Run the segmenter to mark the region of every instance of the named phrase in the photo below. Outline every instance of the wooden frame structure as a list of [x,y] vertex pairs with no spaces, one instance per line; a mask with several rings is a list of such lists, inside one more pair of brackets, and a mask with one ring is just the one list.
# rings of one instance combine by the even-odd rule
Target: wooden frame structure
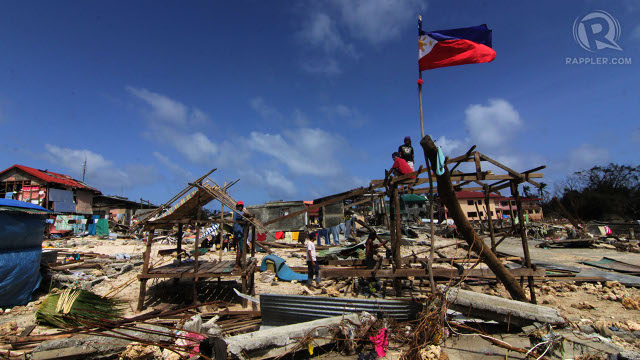
[[[400,176],[392,176],[389,172],[385,172],[385,179],[371,181],[369,187],[356,189],[301,211],[268,221],[270,223],[339,201],[356,198],[365,194],[374,194],[376,189],[384,187],[385,193],[389,198],[390,211],[388,222],[391,235],[392,257],[392,270],[364,271],[356,268],[326,269],[322,277],[356,277],[362,275],[393,278],[397,296],[401,293],[400,277],[408,277],[409,272],[405,271],[400,251],[401,227],[399,195],[403,193],[428,193],[432,195],[436,192],[446,192],[448,202],[444,205],[458,208],[454,220],[459,228],[463,229],[463,236],[473,251],[477,252],[495,275],[507,288],[514,299],[523,301],[527,300],[522,288],[522,280],[525,275],[529,279],[530,301],[535,303],[536,299],[533,285],[534,279],[539,273],[532,267],[522,212],[522,205],[518,190],[519,183],[527,182],[539,188],[540,184],[533,179],[543,178],[543,174],[536,172],[547,167],[541,166],[522,172],[518,172],[475,150],[475,146],[471,147],[464,155],[445,159],[445,166],[443,175],[431,173],[430,168],[437,165],[437,149],[429,136],[425,136],[421,142],[428,165],[426,169],[420,168],[415,172]],[[455,191],[484,191],[486,205],[490,193],[495,193],[509,187],[516,200],[519,222],[519,230],[522,241],[525,268],[516,272],[506,269],[497,257],[495,251],[500,242],[506,238],[506,234],[496,243],[491,213],[487,211],[488,217],[488,225],[491,241],[491,247],[486,246],[476,233],[466,217],[460,210]],[[411,271],[411,276],[424,277],[429,276],[433,288],[433,253],[429,259],[427,270]],[[475,172],[465,173],[455,169],[464,162],[474,162]],[[482,169],[483,162],[488,163],[507,173],[495,174],[491,171]],[[521,276],[521,285],[516,284],[515,276]],[[429,183],[429,188],[416,188],[416,186]],[[425,178],[418,177],[425,172],[429,175]],[[450,171],[446,165],[452,165]],[[431,196],[431,207],[434,200]]]
[[[246,242],[250,238],[252,243],[251,256],[255,256],[256,236],[256,227],[266,230],[263,225],[253,218],[243,217],[243,221],[236,221],[224,219],[223,214],[225,206],[235,212],[236,201],[227,193],[227,189],[234,185],[237,181],[221,187],[207,177],[217,169],[214,169],[193,182],[166,203],[151,213],[141,222],[136,227],[148,233],[143,260],[142,270],[138,277],[140,284],[140,288],[137,306],[137,311],[143,311],[148,279],[168,279],[193,279],[193,300],[197,301],[197,283],[199,279],[230,277],[241,277],[242,285],[242,293],[255,295],[254,274],[257,263],[255,259],[247,261],[247,246],[242,246],[241,263],[241,269],[236,269],[234,260],[221,261],[222,246],[220,250],[219,260],[203,261],[199,260],[200,226],[208,224],[241,223],[244,228],[244,238],[238,240]],[[150,256],[156,229],[172,229],[177,225],[177,243],[178,263],[154,268],[150,262]],[[196,238],[194,244],[194,261],[182,264],[182,243],[183,227],[186,223],[196,227]],[[214,200],[219,201],[222,205],[221,217],[216,219],[201,219],[201,207]],[[243,299],[243,307],[247,307],[247,300]]]

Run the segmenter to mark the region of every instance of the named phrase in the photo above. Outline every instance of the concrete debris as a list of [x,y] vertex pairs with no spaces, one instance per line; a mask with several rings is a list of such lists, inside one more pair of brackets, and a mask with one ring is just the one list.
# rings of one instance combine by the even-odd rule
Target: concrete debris
[[157,346],[153,346],[137,343],[130,343],[127,347],[119,356],[119,360],[151,360],[158,359],[162,358],[162,349]]
[[[446,300],[450,303],[449,308],[460,312],[471,317],[487,320],[493,320],[507,324],[508,323],[522,327],[537,322],[555,325],[564,325],[565,321],[557,310],[548,307],[521,302],[489,295],[478,293],[457,288],[450,288],[446,295]],[[444,286],[440,286],[440,290],[445,290]]]
[[[346,320],[355,324],[360,324],[358,313],[342,316],[338,316],[296,324],[278,327],[230,337],[224,339],[229,353],[241,359],[260,359],[278,356],[287,352],[303,338],[308,337],[316,339],[320,339],[328,337],[330,332],[330,327],[335,326]],[[251,355],[255,352],[259,352],[259,355]]]

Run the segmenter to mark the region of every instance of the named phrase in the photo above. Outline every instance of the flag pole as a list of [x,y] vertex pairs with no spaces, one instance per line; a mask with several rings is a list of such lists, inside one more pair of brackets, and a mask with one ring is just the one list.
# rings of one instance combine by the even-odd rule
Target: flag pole
[[[419,79],[418,83],[419,97],[419,103],[420,119],[421,133],[421,137],[425,137],[423,118],[423,113],[422,92],[422,83],[423,85],[422,77],[422,73],[419,69]],[[418,36],[420,36],[420,32],[422,24],[422,17],[423,16],[419,15],[419,22],[418,20],[419,27]]]
[[[429,209],[430,231],[430,252],[428,260],[428,267],[430,286],[432,294],[436,292],[436,287],[433,272],[433,264],[435,241],[435,229],[433,220],[434,216],[434,189],[429,159],[425,158],[427,169],[427,173],[429,177]],[[422,72],[419,67],[419,78],[418,82],[419,98],[420,123],[421,129],[421,139],[425,137],[423,115],[422,87],[423,83],[422,76]],[[422,27],[422,16],[419,14],[418,25],[418,35],[420,38]]]

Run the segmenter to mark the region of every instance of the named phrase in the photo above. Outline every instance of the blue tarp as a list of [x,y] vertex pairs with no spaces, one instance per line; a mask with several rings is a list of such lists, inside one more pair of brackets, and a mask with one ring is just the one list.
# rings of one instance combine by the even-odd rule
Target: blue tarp
[[45,215],[33,215],[21,213],[9,212],[0,212],[0,251],[7,250],[13,250],[38,247],[41,247],[44,233],[45,221]]
[[[6,250],[0,251],[0,307],[12,307],[26,304],[30,301],[32,293],[39,285],[41,280],[40,269],[40,262],[42,250],[40,246],[34,248],[14,250]],[[42,233],[39,239],[42,240]]]
[[96,220],[97,220],[101,217],[98,215],[93,215],[91,220],[88,221],[87,227],[88,235],[96,235]]
[[274,254],[264,256],[262,261],[260,271],[267,271],[267,261],[269,260],[274,262],[276,271],[276,276],[280,279],[286,281],[290,281],[294,280],[299,281],[307,281],[307,274],[300,274],[295,272],[291,270],[289,266],[285,264],[286,260]]
[[[3,211],[0,214],[0,307],[9,307],[23,305],[30,301],[32,292],[39,286],[41,280],[40,269],[40,262],[45,223],[47,215],[43,214],[35,214],[27,212]],[[47,212],[47,210],[35,204],[9,199],[0,199],[0,206],[36,210]]]
[[73,197],[73,192],[68,190],[53,189],[49,189],[49,201],[52,201],[54,205],[54,211],[59,212],[69,212],[76,213],[76,206]]
[[17,207],[31,209],[43,211],[48,211],[48,210],[38,205],[33,204],[28,202],[21,201],[5,198],[0,198],[0,206],[4,206]]

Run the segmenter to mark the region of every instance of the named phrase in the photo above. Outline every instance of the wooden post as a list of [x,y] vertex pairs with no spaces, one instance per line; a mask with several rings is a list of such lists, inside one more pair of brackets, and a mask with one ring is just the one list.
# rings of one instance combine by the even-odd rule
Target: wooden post
[[[532,268],[525,226],[522,205],[518,190],[518,184],[512,181],[511,186],[512,193],[516,199],[516,203],[519,221],[519,227],[522,240],[523,251],[524,255],[525,263],[526,267],[530,269]],[[537,303],[534,285],[534,280],[533,276],[529,276],[528,281],[530,293],[530,297],[531,303],[535,304]]]
[[195,224],[196,228],[196,232],[194,246],[195,244],[194,263],[194,272],[193,295],[193,303],[197,305],[197,286],[198,276],[197,276],[199,269],[199,245],[200,229],[201,209],[201,205],[198,199],[197,219]]
[[[247,294],[247,290],[248,274],[246,274],[247,266],[246,256],[247,252],[247,248],[248,230],[249,230],[248,225],[245,224],[243,227],[243,238],[239,240],[238,246],[240,246],[240,242],[242,242],[241,263],[241,267],[242,275],[241,273],[242,283],[242,287],[241,289],[243,294]],[[242,307],[245,308],[247,307],[247,300],[243,298],[242,301]]]
[[[427,171],[429,178],[429,208],[430,230],[430,252],[428,262],[429,279],[430,283],[431,292],[434,293],[436,292],[436,286],[435,281],[433,275],[433,267],[432,267],[434,255],[435,239],[435,228],[433,214],[433,209],[434,205],[433,202],[434,198],[433,189],[433,182],[431,174],[431,167],[429,161],[426,161],[427,165]],[[420,283],[422,285],[422,279]]]
[[[396,185],[393,185],[392,192],[393,196],[394,212],[393,210],[394,220],[392,225],[395,229],[395,240],[392,245],[393,265],[393,269],[397,270],[401,269],[402,265],[401,247],[402,231],[401,225],[400,206],[398,189]],[[400,278],[394,278],[394,282],[395,296],[401,296],[402,287],[402,283]]]
[[477,202],[477,200],[474,200],[473,199],[476,210],[476,215],[477,215],[480,226],[480,229],[483,234],[484,234],[484,228],[482,222],[482,218],[480,217],[480,213],[479,208]]
[[508,204],[510,212],[511,221],[512,227],[511,231],[513,232],[515,228],[515,214],[513,210],[512,203],[511,205],[511,200],[508,200]]
[[[478,236],[464,213],[459,203],[452,184],[449,170],[446,166],[443,175],[436,175],[437,187],[441,200],[447,208],[457,227],[461,235],[469,245],[471,250],[477,253],[483,261],[503,284],[513,299],[519,301],[527,301],[526,296],[522,288],[518,283],[514,276],[508,271],[502,263],[491,250]],[[438,149],[430,136],[426,135],[420,142],[424,152],[425,159],[431,163],[432,169],[436,166]]]
[[[147,237],[146,248],[143,257],[143,263],[142,274],[145,275],[148,273],[149,269],[151,248],[153,240],[155,230],[150,230]],[[146,286],[148,279],[143,277],[140,281],[139,298],[138,296],[137,312],[143,311],[144,307],[144,302],[146,294]]]
[[[221,202],[220,223],[220,231],[219,229],[220,235],[220,240],[219,257],[219,261],[222,261],[223,248],[224,240],[224,203]],[[226,181],[223,186],[226,187]]]
[[179,265],[181,264],[182,252],[182,248],[183,228],[183,224],[179,222],[178,226],[177,239],[177,250],[178,256],[177,254],[178,264]]
[[488,222],[488,226],[490,234],[491,242],[491,250],[495,253],[496,249],[495,238],[494,229],[492,219],[490,200],[490,195],[488,185],[485,184],[484,186],[483,184],[485,196],[485,202]]
[[251,247],[252,245],[251,252],[251,256],[252,258],[255,257],[256,239],[256,231],[255,226],[252,225],[251,228]]

